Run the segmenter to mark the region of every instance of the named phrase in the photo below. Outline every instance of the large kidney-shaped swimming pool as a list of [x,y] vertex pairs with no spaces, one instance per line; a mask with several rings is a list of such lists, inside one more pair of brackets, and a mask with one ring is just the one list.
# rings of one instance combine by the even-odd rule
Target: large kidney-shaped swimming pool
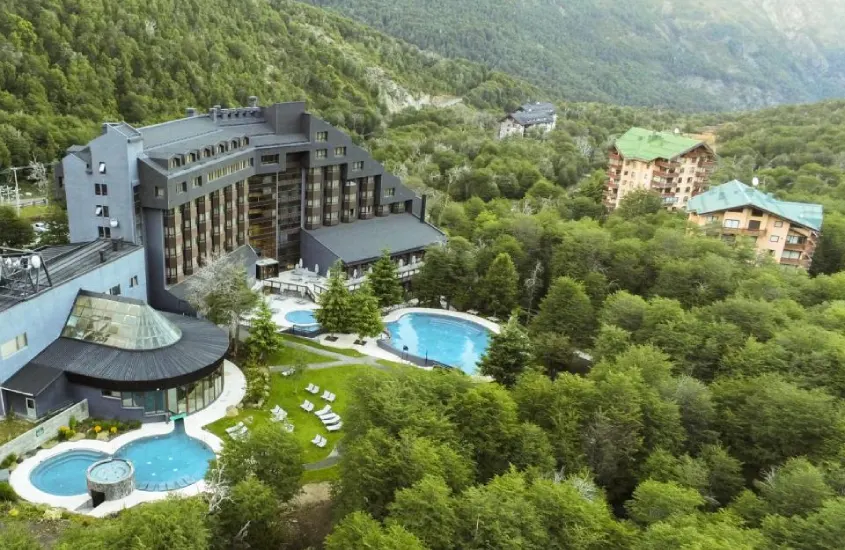
[[[130,461],[135,466],[135,481],[137,489],[148,491],[167,491],[186,487],[203,479],[210,461],[215,455],[209,447],[199,440],[188,436],[185,432],[182,420],[176,422],[174,430],[167,434],[139,439],[120,447],[114,456]],[[30,475],[30,480],[35,487],[43,492],[59,496],[70,496],[87,493],[86,470],[94,463],[108,457],[108,454],[99,451],[79,449],[64,452],[52,457],[36,467]]]
[[486,351],[490,333],[485,327],[467,320],[439,314],[414,312],[404,314],[397,320],[386,324],[386,328],[390,335],[390,345],[401,355],[407,345],[407,352],[416,356],[447,365],[459,368],[465,372],[474,374],[481,357]]

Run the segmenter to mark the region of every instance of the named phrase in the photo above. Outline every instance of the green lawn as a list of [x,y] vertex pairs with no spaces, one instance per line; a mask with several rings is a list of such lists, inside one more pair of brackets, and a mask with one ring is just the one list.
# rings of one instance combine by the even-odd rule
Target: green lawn
[[339,466],[336,465],[328,468],[317,470],[308,470],[303,472],[302,481],[301,479],[302,484],[317,483],[329,481],[336,481],[339,477]]
[[[343,434],[343,430],[336,432],[328,432],[318,418],[312,413],[306,413],[299,406],[305,398],[315,404],[315,409],[321,409],[326,403],[318,397],[306,392],[304,388],[310,383],[318,385],[322,390],[327,389],[337,395],[336,401],[331,404],[333,410],[343,417],[348,401],[348,383],[355,377],[372,368],[364,365],[350,365],[300,372],[289,378],[276,374],[272,374],[270,396],[263,409],[244,409],[239,416],[223,418],[209,425],[207,429],[225,441],[230,440],[224,429],[242,421],[251,428],[264,424],[271,423],[269,411],[278,404],[289,413],[289,420],[295,427],[294,435],[300,443],[304,451],[304,463],[310,463],[325,459]],[[309,442],[319,433],[330,441],[322,450]]]
[[403,363],[382,359],[377,359],[377,363],[383,366],[391,368],[406,368],[409,366]]
[[330,362],[334,359],[321,354],[293,348],[282,345],[279,351],[268,358],[267,365],[272,366],[276,366],[295,365],[301,362],[305,364],[320,363]]
[[42,218],[46,216],[51,210],[51,206],[47,205],[31,205],[21,207],[21,211],[20,214],[21,218],[28,220],[33,220]]
[[366,355],[354,349],[342,348],[336,348],[324,345],[309,339],[286,334],[282,334],[283,339],[288,341],[306,345],[315,349],[327,351],[347,356],[356,358],[365,356]]

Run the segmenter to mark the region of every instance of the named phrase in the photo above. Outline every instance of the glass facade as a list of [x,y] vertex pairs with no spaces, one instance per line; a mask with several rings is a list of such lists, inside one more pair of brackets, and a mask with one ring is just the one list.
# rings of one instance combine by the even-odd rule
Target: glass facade
[[201,410],[214,402],[223,390],[223,370],[221,366],[204,379],[181,386],[165,390],[136,392],[121,392],[122,408],[143,408],[146,415],[162,414],[168,411],[172,414],[191,413]]
[[111,299],[104,296],[89,296],[81,294],[76,299],[70,315],[62,332],[62,336],[128,350],[147,350],[160,348],[174,344],[181,338],[181,330],[151,307],[141,302]]

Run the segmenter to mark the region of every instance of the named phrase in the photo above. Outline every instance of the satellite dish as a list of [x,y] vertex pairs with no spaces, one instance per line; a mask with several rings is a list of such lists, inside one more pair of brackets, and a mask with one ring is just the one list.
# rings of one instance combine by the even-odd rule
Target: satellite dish
[[109,224],[111,228],[117,228],[119,225],[119,223],[117,219],[115,218],[111,218]]
[[760,181],[758,177],[755,176],[752,180],[752,185],[755,187],[759,186]]
[[97,206],[95,209],[95,214],[96,216],[100,216],[102,213],[102,208],[101,206]]
[[35,269],[40,269],[42,262],[40,256],[34,255],[30,257],[29,262],[30,266]]

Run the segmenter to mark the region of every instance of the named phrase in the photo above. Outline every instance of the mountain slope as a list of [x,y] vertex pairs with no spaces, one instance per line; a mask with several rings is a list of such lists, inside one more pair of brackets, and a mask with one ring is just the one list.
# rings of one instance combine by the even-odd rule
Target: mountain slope
[[43,160],[55,159],[66,145],[87,141],[102,120],[124,119],[132,123],[153,122],[182,114],[187,106],[206,108],[212,105],[244,104],[250,95],[258,95],[262,102],[306,99],[312,109],[335,124],[364,136],[379,127],[386,112],[409,103],[424,103],[428,96],[438,94],[462,96],[467,102],[480,107],[497,107],[522,100],[533,93],[533,87],[474,63],[445,59],[323,10],[288,0],[120,0],[28,0],[7,3],[0,12],[0,167],[28,162],[34,155]]
[[837,0],[712,0],[706,3],[688,0],[478,0],[474,2],[454,2],[450,0],[308,0],[313,3],[332,8],[425,48],[448,56],[469,58],[524,78],[554,94],[570,100],[595,100],[638,105],[666,106],[691,110],[744,108],[845,96],[845,39],[839,31],[845,22],[845,7]]

